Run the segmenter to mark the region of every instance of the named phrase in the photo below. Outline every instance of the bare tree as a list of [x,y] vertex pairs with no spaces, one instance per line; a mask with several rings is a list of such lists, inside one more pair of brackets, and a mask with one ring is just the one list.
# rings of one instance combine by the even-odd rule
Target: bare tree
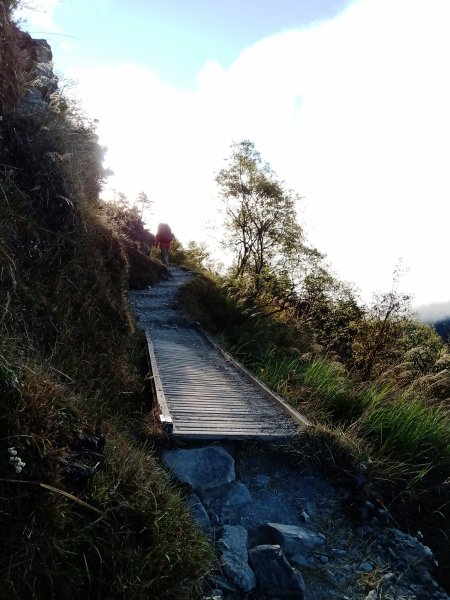
[[140,191],[137,198],[137,202],[141,207],[141,219],[143,218],[144,210],[149,209],[150,209],[151,205],[152,205],[152,201],[144,191]]

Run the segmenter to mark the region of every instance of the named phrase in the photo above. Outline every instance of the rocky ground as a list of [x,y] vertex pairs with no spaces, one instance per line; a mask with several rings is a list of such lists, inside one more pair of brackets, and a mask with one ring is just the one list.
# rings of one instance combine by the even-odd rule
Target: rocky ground
[[187,501],[194,517],[217,544],[221,563],[210,582],[210,592],[204,599],[217,600],[297,598],[315,600],[450,600],[432,577],[436,563],[431,551],[416,538],[400,531],[387,512],[365,501],[351,520],[342,508],[348,503],[348,493],[317,473],[301,473],[287,462],[280,447],[248,443],[222,443],[172,450],[163,453],[163,460],[177,479],[187,485],[190,490]]
[[[216,543],[221,562],[209,581],[210,590],[203,599],[215,600],[296,598],[310,600],[445,600],[450,598],[433,578],[436,562],[431,550],[422,544],[419,539],[401,532],[386,511],[375,506],[368,500],[359,501],[351,518],[345,508],[349,503],[349,492],[316,472],[301,472],[289,463],[280,446],[248,442],[202,443],[164,452],[162,459],[172,475],[186,486],[188,507],[199,524]],[[147,326],[157,323],[188,323],[188,319],[175,310],[173,303],[177,290],[192,275],[179,269],[170,268],[172,278],[153,289],[132,293],[131,302],[140,324]]]

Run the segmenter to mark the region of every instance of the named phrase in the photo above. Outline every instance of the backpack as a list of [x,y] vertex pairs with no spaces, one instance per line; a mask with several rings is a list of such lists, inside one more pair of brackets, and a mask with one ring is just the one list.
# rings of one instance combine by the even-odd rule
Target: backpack
[[158,226],[157,234],[160,240],[168,242],[172,240],[174,236],[173,235],[170,226],[166,223],[160,223]]

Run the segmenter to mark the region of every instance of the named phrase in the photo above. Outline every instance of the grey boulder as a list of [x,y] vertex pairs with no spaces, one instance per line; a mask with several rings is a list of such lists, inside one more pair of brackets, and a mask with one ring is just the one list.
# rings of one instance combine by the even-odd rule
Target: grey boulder
[[257,578],[259,591],[264,596],[280,598],[295,598],[299,600],[305,600],[305,585],[301,574],[292,569],[282,551],[279,545],[262,545],[252,548],[249,552],[250,562],[253,568]]
[[233,457],[220,446],[209,446],[204,448],[190,449],[170,450],[163,453],[163,460],[167,466],[179,480],[190,485],[195,490],[202,494],[206,489],[217,487],[235,480],[235,476],[234,461]]
[[228,580],[243,592],[248,593],[256,587],[256,580],[255,575],[248,563],[247,536],[247,532],[245,528],[241,526],[231,526],[225,525],[223,528],[223,534],[218,545],[222,555],[222,569],[224,574]]
[[267,539],[269,543],[279,545],[286,555],[293,555],[297,553],[306,557],[325,544],[325,537],[323,534],[314,532],[308,525],[288,525],[276,523],[267,523],[259,528],[261,533]]
[[203,529],[209,529],[211,525],[210,520],[206,511],[203,505],[197,495],[193,494],[187,498],[186,505],[193,518],[199,525]]

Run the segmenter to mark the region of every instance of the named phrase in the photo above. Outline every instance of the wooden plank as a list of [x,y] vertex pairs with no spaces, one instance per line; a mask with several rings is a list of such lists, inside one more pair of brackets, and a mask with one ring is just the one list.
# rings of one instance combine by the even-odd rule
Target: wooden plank
[[167,414],[171,417],[172,435],[194,439],[249,438],[282,439],[294,435],[296,431],[294,421],[286,415],[286,422],[280,414],[280,407],[271,401],[253,381],[246,377],[214,347],[202,331],[197,330],[181,331],[179,335],[161,329],[158,338],[158,330],[152,330],[152,340],[149,332],[146,332],[154,377],[154,388],[160,390],[157,399],[162,415]]
[[152,370],[153,382],[157,401],[160,411],[160,420],[164,431],[170,434],[173,430],[173,423],[164,393],[160,377],[155,354],[149,331],[145,330],[146,337],[151,369]]
[[256,436],[254,433],[250,433],[236,432],[232,430],[224,430],[215,432],[211,431],[174,430],[173,435],[175,437],[182,437],[183,439],[200,440],[234,439],[239,440],[254,439],[256,438],[269,441],[282,441],[288,439],[293,436],[288,436],[284,434],[265,433],[261,433]]
[[218,352],[240,372],[256,385],[271,401],[277,405],[293,419],[297,423],[304,428],[311,426],[311,422],[293,408],[285,401],[271,390],[262,382],[243,366],[240,362],[235,359],[215,342],[209,335],[209,334],[200,327],[198,327],[199,330]]

